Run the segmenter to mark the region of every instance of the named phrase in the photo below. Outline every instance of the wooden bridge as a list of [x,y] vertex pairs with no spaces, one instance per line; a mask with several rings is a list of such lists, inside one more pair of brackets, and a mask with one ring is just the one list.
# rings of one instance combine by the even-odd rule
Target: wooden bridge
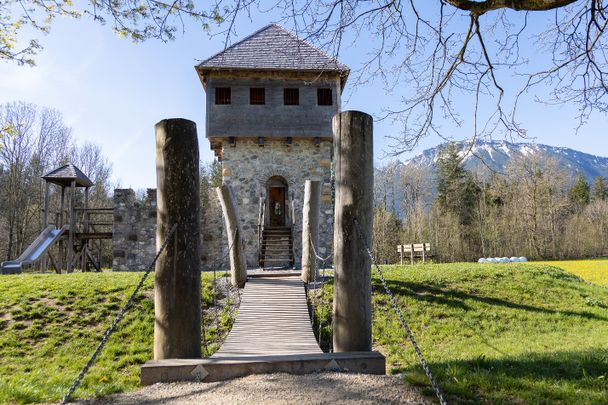
[[301,374],[327,370],[344,370],[374,374],[385,374],[385,358],[376,352],[323,353],[319,347],[312,329],[304,286],[299,277],[293,276],[271,277],[250,277],[243,292],[237,320],[220,350],[208,359],[171,359],[146,362],[141,371],[141,383],[147,385],[159,382],[184,381],[218,381],[251,374],[281,372]]

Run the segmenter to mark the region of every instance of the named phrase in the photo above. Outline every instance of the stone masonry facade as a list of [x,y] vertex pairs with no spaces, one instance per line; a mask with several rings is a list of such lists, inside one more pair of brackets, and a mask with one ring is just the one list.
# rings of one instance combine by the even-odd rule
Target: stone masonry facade
[[113,271],[144,271],[155,257],[156,233],[156,189],[147,189],[146,198],[142,201],[137,201],[135,193],[132,189],[115,189],[114,195],[113,248]]
[[227,255],[228,251],[228,247],[223,215],[220,203],[214,188],[209,188],[207,195],[203,199],[203,204],[201,207],[202,227],[201,232],[202,237],[201,246],[201,259],[204,270],[223,269],[228,269],[229,263]]
[[[137,201],[135,193],[132,189],[115,189],[114,194],[113,254],[113,271],[144,271],[154,258],[156,253],[156,189],[147,189],[146,196],[143,201]],[[226,269],[228,265],[227,254],[228,247],[225,238],[224,221],[220,204],[215,189],[211,188],[203,198],[202,205],[202,234],[201,248],[202,270],[214,270]]]
[[244,238],[246,242],[245,249],[248,268],[258,268],[258,231],[259,197],[266,198],[268,180],[274,176],[281,176],[288,184],[288,197],[295,200],[295,225],[293,230],[296,267],[300,267],[302,250],[302,214],[305,180],[321,181],[322,187],[319,238],[319,255],[326,255],[330,253],[333,240],[333,204],[331,170],[332,140],[321,140],[317,146],[312,138],[294,138],[290,145],[283,139],[266,138],[263,146],[259,146],[257,138],[238,138],[234,146],[224,143],[222,147],[222,176],[224,184],[230,184],[234,189],[241,216]]

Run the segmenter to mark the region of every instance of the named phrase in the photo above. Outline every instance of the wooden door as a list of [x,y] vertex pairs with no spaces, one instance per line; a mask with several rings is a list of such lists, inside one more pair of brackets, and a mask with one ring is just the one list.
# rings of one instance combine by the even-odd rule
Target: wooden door
[[270,186],[269,189],[269,226],[285,226],[285,187],[274,187]]

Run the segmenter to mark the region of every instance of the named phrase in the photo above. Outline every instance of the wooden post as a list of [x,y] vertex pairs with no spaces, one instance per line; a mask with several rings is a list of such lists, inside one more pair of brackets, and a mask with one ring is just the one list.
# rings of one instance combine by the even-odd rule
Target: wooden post
[[321,183],[318,181],[305,180],[305,189],[303,211],[302,250],[302,280],[306,283],[311,282],[315,280],[318,272],[317,260],[312,247],[313,245],[318,251],[319,247],[319,221],[320,209]]
[[[89,218],[88,205],[89,191],[89,187],[85,187],[85,195],[83,215],[83,231],[85,234],[89,232]],[[81,268],[83,272],[87,271],[87,255],[89,242],[88,239],[84,239],[81,241],[82,245],[81,264]]]
[[426,243],[423,243],[422,246],[422,259],[424,265],[425,262],[425,255]]
[[[371,293],[371,260],[365,249],[366,245],[371,248],[372,236],[373,206],[373,151],[372,116],[355,110],[336,114],[333,118],[334,154],[336,193],[334,227],[334,263],[333,346],[335,352],[362,351],[371,351],[372,343]],[[355,220],[356,219],[363,235],[356,229]]]
[[69,229],[68,238],[66,272],[71,274],[73,271],[74,249],[75,223],[75,202],[76,182],[74,179],[71,183],[70,188],[69,213],[68,212]]
[[62,185],[61,194],[60,208],[59,219],[59,223],[58,228],[62,227],[64,223],[63,224],[65,205],[65,186]]
[[410,253],[411,265],[415,264],[414,263],[414,244],[410,244]]
[[155,275],[155,305],[154,358],[158,360],[172,358],[201,358],[201,287],[200,236],[200,197],[198,140],[195,122],[183,119],[166,119],[156,124],[157,211],[156,247],[160,248],[172,226],[177,223],[178,229],[156,262]]
[[49,222],[48,218],[49,210],[49,201],[50,183],[46,181],[45,188],[44,206],[43,219],[43,229],[44,229],[48,226]]
[[[64,220],[65,198],[65,186],[61,185],[61,189],[60,208],[58,215],[57,223],[57,227],[60,228],[64,225]],[[63,263],[65,256],[65,245],[64,238],[60,238],[58,245],[58,256],[57,260],[58,274],[62,272],[63,267]]]
[[401,260],[401,264],[403,267],[403,245],[399,245],[399,259]]
[[[49,201],[50,183],[47,181],[45,181],[45,189],[44,204],[43,221],[43,225],[42,229],[46,229],[49,224]],[[40,262],[40,268],[41,274],[47,270],[47,254],[44,254]]]
[[243,234],[240,221],[240,214],[233,190],[230,185],[221,185],[223,186],[215,188],[220,201],[227,231],[231,271],[231,284],[240,288],[244,288],[246,281],[247,274],[246,263],[242,238]]

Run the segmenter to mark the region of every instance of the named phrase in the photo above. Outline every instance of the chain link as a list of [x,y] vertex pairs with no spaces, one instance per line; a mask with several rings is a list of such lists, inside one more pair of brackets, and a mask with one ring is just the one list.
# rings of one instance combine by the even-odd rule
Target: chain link
[[[217,297],[218,296],[217,281],[217,273],[221,265],[224,264],[236,242],[239,233],[236,233],[227,250],[222,257],[213,261],[211,265],[207,266],[208,269],[211,268],[213,272],[212,292],[213,298],[213,307],[214,323],[216,330],[214,342],[218,344],[221,340],[217,332],[219,329],[219,313]],[[204,340],[203,342],[206,353],[209,353],[206,337],[206,333],[204,313],[203,310],[201,315],[203,336]],[[235,305],[238,307],[240,300],[240,291],[238,291]],[[229,301],[230,287],[227,288],[228,299]],[[233,317],[235,311],[232,311],[230,316]]]
[[382,271],[379,266],[365,239],[363,232],[360,225],[356,219],[354,219],[354,224],[361,241],[375,268],[379,276],[383,286],[386,292],[389,296],[393,307],[405,331],[407,336],[411,343],[430,382],[435,393],[438,398],[441,405],[445,405],[448,403],[445,400],[441,389],[437,382],[433,376],[425,358],[422,353],[404,316],[400,308],[396,297],[390,289]]
[[[325,257],[320,256],[317,251],[312,240],[312,236],[309,234],[308,240],[313,252],[316,261],[322,262],[322,270],[323,274],[322,277],[323,283],[326,279],[326,275],[327,261],[333,256],[333,252]],[[307,283],[307,291],[309,294],[309,300],[311,307],[312,319],[314,324],[315,307],[314,304],[314,300],[311,293]],[[322,347],[323,341],[323,336],[322,332],[323,326],[319,318],[318,325],[318,342],[320,347]],[[322,296],[322,290],[319,288],[318,273],[315,262],[315,267],[313,282],[317,290],[321,291],[320,295]],[[325,301],[319,296],[319,304],[326,305],[330,303]],[[328,345],[329,347],[329,351],[332,352],[332,342],[330,341]]]
[[150,264],[136,287],[131,295],[114,320],[112,324],[106,331],[101,341],[98,345],[90,359],[77,377],[60,403],[63,405],[69,402],[70,398],[81,383],[84,377],[106,344],[109,338],[115,330],[127,311],[131,306],[135,297],[143,285],[149,274],[155,266],[155,264],[162,253],[166,248],[171,238],[177,230],[178,225],[176,222],[172,227],[162,245],[153,260]]

